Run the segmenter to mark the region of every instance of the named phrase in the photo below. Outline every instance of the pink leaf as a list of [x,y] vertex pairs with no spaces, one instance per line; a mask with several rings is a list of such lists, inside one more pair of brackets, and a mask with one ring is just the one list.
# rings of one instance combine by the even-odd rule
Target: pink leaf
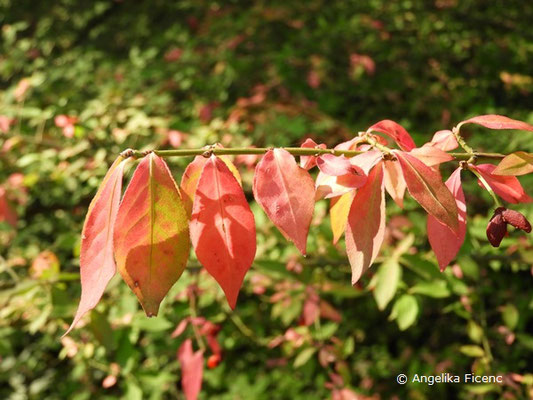
[[[472,168],[479,172],[496,194],[506,201],[513,204],[520,203],[530,203],[533,199],[527,195],[517,178],[513,176],[508,176],[494,175],[493,172],[496,168],[496,166],[491,164],[481,164],[477,165],[473,165]],[[478,183],[483,187],[481,182]]]
[[193,205],[190,226],[191,239],[198,259],[201,263],[220,285],[224,292],[231,308],[235,308],[239,291],[246,273],[252,264],[256,250],[256,240],[255,221],[242,189],[239,183],[224,161],[215,156],[211,156],[204,166],[197,187]]
[[308,172],[298,166],[293,156],[284,149],[275,149],[267,152],[256,168],[253,184],[254,197],[272,221],[286,238],[293,241],[302,254],[306,254],[306,247],[307,237],[314,210],[315,196],[314,182]]
[[349,159],[352,165],[360,167],[363,171],[365,175],[368,175],[370,170],[383,158],[382,152],[375,150],[370,150]]
[[379,132],[385,134],[394,140],[403,151],[409,151],[416,147],[415,143],[409,134],[402,126],[395,122],[390,120],[382,120],[371,126],[367,131],[374,131]]
[[340,176],[348,174],[351,174],[354,170],[350,160],[343,156],[336,156],[332,154],[325,154],[318,157],[316,162],[320,170],[324,173],[331,176]]
[[439,172],[432,169],[419,160],[411,154],[399,151],[393,151],[400,163],[405,181],[410,194],[426,211],[451,228],[454,232],[458,232],[458,213],[456,203],[454,198],[447,187],[443,183]]
[[422,146],[424,147],[412,149],[409,153],[414,156],[428,166],[432,167],[440,164],[446,162],[450,161],[454,159],[451,155],[445,152],[437,147],[429,146]]
[[399,162],[388,161],[384,161],[384,179],[385,187],[387,191],[391,197],[399,207],[403,208],[403,199],[405,194],[406,188],[406,183],[404,179],[401,167]]
[[432,146],[438,148],[443,151],[450,151],[455,149],[458,147],[458,143],[452,131],[448,130],[442,130],[435,133],[431,141],[423,146]]
[[[302,155],[301,157],[300,155],[300,166],[305,169],[308,170],[312,168],[316,165],[316,156],[306,156]],[[325,149],[327,145],[323,144],[318,145],[313,139],[307,138],[304,142],[300,147],[303,148],[317,148]]]
[[377,256],[383,241],[385,230],[385,207],[383,177],[383,169],[382,164],[378,164],[371,172],[365,185],[359,189],[351,205],[348,221],[345,234],[346,240],[346,247],[352,271],[352,284],[354,285],[373,262]]
[[352,172],[341,176],[334,176],[328,175],[321,171],[319,173],[316,180],[316,199],[325,198],[331,198],[343,195],[364,185],[367,179],[366,175],[361,168],[354,165],[351,166]]
[[96,306],[102,296],[107,285],[116,272],[116,266],[113,253],[113,236],[115,223],[118,212],[121,193],[123,173],[125,161],[122,157],[118,157],[108,171],[102,183],[90,205],[83,228],[80,255],[80,275],[82,291],[78,309],[71,325],[63,336],[68,334],[85,314]]
[[499,130],[504,129],[520,130],[531,131],[533,132],[533,126],[522,121],[515,120],[507,117],[506,116],[489,114],[490,115],[482,115],[471,118],[460,123],[458,126],[468,123],[472,123],[480,125],[490,129],[495,129]]
[[432,215],[428,215],[427,224],[427,232],[429,241],[432,248],[436,255],[441,271],[443,271],[450,262],[454,259],[461,247],[464,241],[466,232],[466,206],[464,194],[461,185],[461,169],[459,166],[452,174],[446,182],[446,185],[451,192],[455,199],[458,211],[458,219],[459,227],[457,235],[447,226],[440,222]]
[[183,342],[178,351],[178,360],[181,366],[182,373],[181,382],[182,389],[185,396],[186,400],[196,400],[200,392],[202,384],[203,368],[203,350],[199,350],[193,353],[192,343],[191,339],[188,339]]

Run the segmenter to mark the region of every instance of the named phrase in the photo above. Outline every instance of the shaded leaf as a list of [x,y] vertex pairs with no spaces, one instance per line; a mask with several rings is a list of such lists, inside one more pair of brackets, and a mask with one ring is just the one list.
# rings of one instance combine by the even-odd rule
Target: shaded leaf
[[427,232],[429,241],[432,248],[436,255],[440,269],[443,271],[450,262],[454,259],[461,247],[464,241],[466,233],[466,206],[464,194],[461,185],[461,169],[459,166],[452,174],[446,182],[446,185],[455,199],[458,211],[458,231],[456,235],[449,227],[439,221],[433,215],[428,215],[427,224]]
[[352,271],[352,284],[356,283],[362,275],[371,265],[378,254],[384,237],[385,227],[385,207],[383,177],[383,169],[382,164],[378,164],[370,173],[367,183],[359,189],[352,203],[349,214],[345,233],[346,243],[346,248]]
[[122,277],[136,295],[145,312],[149,316],[157,315],[160,303],[168,291],[182,274],[186,266],[190,247],[187,216],[175,182],[165,162],[154,153],[150,153],[138,165],[129,184],[119,208],[114,234],[115,258]]
[[487,128],[500,130],[503,129],[533,131],[533,126],[521,121],[516,120],[500,115],[488,114],[490,115],[483,115],[477,116],[461,122],[458,126],[468,123],[472,123],[477,124],[483,126]]
[[388,161],[384,161],[384,181],[385,187],[387,191],[391,197],[399,207],[403,208],[403,199],[405,194],[406,188],[406,183],[404,179],[401,167],[399,162]]
[[192,243],[199,261],[215,279],[223,289],[231,309],[235,308],[237,297],[245,275],[252,263],[256,253],[256,241],[255,220],[240,185],[225,163],[216,156],[211,156],[204,166],[195,195],[190,225]]
[[16,228],[17,222],[17,215],[10,205],[6,197],[6,190],[2,187],[0,187],[0,222],[6,222],[13,227]]
[[462,345],[459,350],[464,354],[470,357],[483,357],[485,354],[484,350],[479,346],[475,345]]
[[293,156],[284,149],[275,149],[267,152],[258,164],[256,168],[253,184],[254,197],[272,221],[286,238],[293,241],[302,254],[306,255],[306,247],[307,237],[314,210],[315,196],[314,182],[308,172],[298,166]]
[[330,219],[331,227],[333,234],[333,243],[336,244],[342,235],[345,231],[346,226],[350,209],[355,193],[353,190],[349,192],[337,197],[332,198],[330,204]]
[[367,131],[374,131],[386,134],[388,136],[394,140],[403,151],[409,151],[416,147],[415,143],[407,131],[402,126],[395,122],[391,120],[382,120],[371,126]]
[[192,343],[191,339],[186,339],[179,348],[178,353],[178,358],[181,368],[181,384],[186,400],[196,400],[201,390],[203,371],[203,350],[199,350],[193,353]]
[[398,283],[401,278],[401,267],[396,258],[391,257],[381,264],[375,276],[375,285],[372,292],[378,306],[378,310],[384,310],[389,302],[391,301],[395,294],[398,286]]
[[415,157],[407,153],[399,151],[394,152],[400,163],[405,181],[410,194],[427,212],[448,226],[456,233],[459,227],[457,206],[454,198],[442,181],[439,173],[430,168]]
[[519,151],[508,155],[504,158],[501,161],[492,173],[495,175],[516,176],[528,174],[533,172],[533,154],[524,152],[523,151]]
[[80,277],[82,290],[80,302],[72,324],[63,336],[67,335],[87,312],[95,307],[102,296],[107,285],[116,272],[116,266],[113,254],[113,234],[118,211],[122,187],[123,172],[126,160],[119,156],[109,169],[89,207],[83,227],[80,254]]
[[[530,203],[533,199],[526,194],[522,186],[516,177],[512,176],[508,176],[494,175],[493,173],[497,166],[490,164],[480,164],[478,165],[472,165],[471,168],[475,169],[487,182],[494,192],[503,199],[508,202],[513,204],[520,203]],[[483,187],[482,181],[479,181],[479,185]]]
[[394,304],[390,315],[390,319],[395,319],[398,325],[400,330],[405,330],[411,326],[416,320],[418,314],[419,308],[418,304],[415,297],[408,294],[403,294]]

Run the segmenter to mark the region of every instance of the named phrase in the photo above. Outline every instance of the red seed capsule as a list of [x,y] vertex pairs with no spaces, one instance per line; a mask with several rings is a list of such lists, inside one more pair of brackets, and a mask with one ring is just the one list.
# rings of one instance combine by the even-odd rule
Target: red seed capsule
[[518,212],[513,210],[506,209],[502,212],[502,216],[505,222],[513,226],[518,229],[520,229],[528,233],[530,233],[532,229],[531,225],[524,215]]
[[497,209],[488,224],[486,232],[489,241],[493,247],[499,247],[500,243],[507,232],[507,228],[505,220],[502,216],[501,211],[500,213]]

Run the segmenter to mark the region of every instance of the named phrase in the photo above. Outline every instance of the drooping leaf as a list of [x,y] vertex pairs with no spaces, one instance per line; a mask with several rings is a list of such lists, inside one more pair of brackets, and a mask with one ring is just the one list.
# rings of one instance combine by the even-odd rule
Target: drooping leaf
[[192,243],[199,261],[215,279],[223,289],[231,309],[235,308],[237,297],[245,275],[252,263],[256,253],[256,242],[255,221],[242,189],[238,182],[225,163],[216,156],[212,156],[205,164],[199,181],[194,199],[190,225]]
[[298,166],[292,155],[284,149],[275,149],[267,152],[256,168],[253,184],[254,197],[272,221],[286,238],[293,241],[302,254],[306,254],[306,247],[307,237],[314,210],[315,196],[314,182],[308,172]]
[[[312,168],[316,165],[316,161],[317,157],[315,156],[307,156],[303,155],[301,156],[300,157],[300,166],[306,170],[308,170]],[[305,148],[318,148],[325,149],[327,145],[323,144],[318,145],[313,139],[307,138],[302,144],[300,147]]]
[[351,204],[355,194],[353,190],[349,192],[337,197],[332,198],[330,204],[330,219],[331,227],[333,234],[333,243],[336,244],[342,235],[345,231]]
[[468,123],[472,123],[477,124],[490,129],[495,129],[499,130],[503,129],[518,130],[533,131],[533,126],[522,121],[512,119],[505,116],[499,115],[490,114],[488,115],[483,115],[477,116],[461,122],[458,126]]
[[317,164],[320,170],[324,173],[331,176],[340,176],[349,174],[353,172],[353,167],[349,159],[343,156],[336,156],[332,154],[325,154],[317,158]]
[[139,163],[127,188],[119,208],[114,234],[115,258],[120,272],[124,280],[136,295],[148,317],[157,315],[160,303],[172,286],[179,278],[186,267],[190,246],[187,216],[175,182],[166,163],[154,153],[150,153]]
[[380,266],[375,276],[376,278],[375,286],[372,292],[378,306],[378,310],[384,310],[395,294],[398,286],[398,283],[401,278],[401,267],[396,258],[390,257],[382,264]]
[[528,174],[533,172],[533,153],[528,153],[521,151],[519,151],[508,155],[501,161],[493,172],[494,175],[514,176],[518,176]]
[[383,155],[380,151],[374,150],[370,150],[358,155],[351,158],[350,159],[351,164],[360,168],[363,170],[364,174],[368,175],[370,170],[381,160],[383,159]]
[[345,235],[346,241],[346,248],[352,271],[352,284],[355,284],[374,261],[378,254],[383,241],[385,229],[385,206],[383,176],[383,168],[380,162],[371,172],[365,185],[359,189],[351,205],[348,218]]
[[450,151],[456,149],[459,145],[453,132],[449,130],[442,130],[436,132],[430,142],[425,144],[424,146],[432,146],[438,148],[443,151]]
[[409,153],[414,156],[428,166],[432,167],[440,164],[454,159],[451,155],[443,151],[437,147],[431,146],[422,146],[424,147],[412,149]]
[[379,132],[385,134],[394,140],[403,151],[409,151],[416,147],[415,143],[408,132],[402,126],[395,122],[391,120],[382,120],[371,126],[367,131],[374,131]]
[[80,277],[82,290],[80,302],[72,324],[63,336],[67,335],[87,312],[94,308],[100,300],[107,285],[116,272],[116,266],[113,254],[113,234],[118,211],[122,187],[123,172],[126,160],[120,155],[109,169],[89,207],[83,227],[80,254]]
[[204,350],[198,350],[193,353],[192,343],[192,339],[186,339],[179,348],[178,353],[178,358],[181,368],[181,384],[186,400],[196,400],[201,390],[203,373],[203,362],[204,358],[203,356]]
[[385,187],[387,191],[391,197],[399,207],[403,208],[403,199],[405,194],[406,188],[406,183],[404,179],[402,171],[399,162],[388,161],[384,161],[384,181]]
[[5,189],[2,187],[0,187],[0,222],[6,222],[10,225],[15,228],[17,224],[17,215],[8,202]]
[[449,190],[442,181],[440,174],[423,163],[411,154],[399,151],[393,152],[397,157],[399,162],[410,194],[426,211],[448,226],[457,233],[459,225],[458,222],[458,213],[455,200]]
[[316,188],[315,198],[318,200],[322,198],[332,198],[340,196],[364,185],[367,179],[366,175],[361,168],[355,165],[351,165],[351,171],[344,175],[337,176],[325,174],[323,171],[320,171],[315,182]]
[[[494,192],[507,202],[515,204],[518,203],[530,203],[533,199],[526,194],[522,186],[516,177],[512,176],[508,176],[494,175],[493,173],[497,166],[490,164],[480,164],[472,166],[487,182]],[[481,182],[478,183],[483,187]]]
[[[190,219],[195,194],[199,179],[203,169],[203,167],[207,160],[207,158],[203,156],[196,156],[192,162],[187,167],[182,177],[180,185],[180,194],[185,208]],[[239,171],[235,166],[229,157],[225,155],[218,156],[227,166],[233,174],[242,187],[242,183]],[[216,147],[221,148],[224,146],[217,144]]]
[[440,268],[442,272],[450,262],[454,259],[461,247],[464,241],[466,232],[466,206],[464,194],[461,185],[461,168],[457,168],[445,183],[455,199],[458,211],[458,220],[459,226],[457,234],[452,231],[449,227],[440,222],[433,215],[428,215],[427,224],[427,233],[430,244],[436,256]]

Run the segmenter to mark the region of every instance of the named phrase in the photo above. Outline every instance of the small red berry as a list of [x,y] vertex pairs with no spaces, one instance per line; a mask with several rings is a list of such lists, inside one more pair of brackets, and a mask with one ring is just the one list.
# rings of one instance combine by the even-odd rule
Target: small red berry
[[210,369],[217,367],[221,360],[221,359],[220,355],[216,354],[210,355],[207,361],[207,367]]

